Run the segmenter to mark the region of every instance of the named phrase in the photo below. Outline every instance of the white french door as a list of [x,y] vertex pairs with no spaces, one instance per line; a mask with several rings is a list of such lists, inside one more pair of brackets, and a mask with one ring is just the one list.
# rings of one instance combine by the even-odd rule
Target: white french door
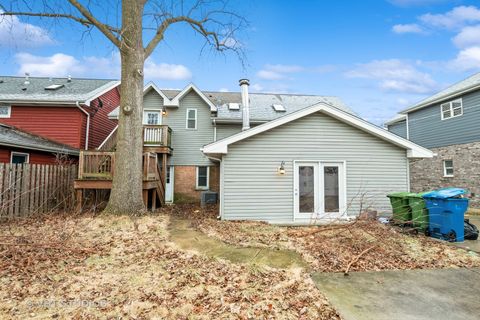
[[345,192],[346,188],[345,177],[345,162],[309,161],[296,161],[294,167],[294,218],[299,220],[310,219],[336,219],[345,213],[346,207],[346,197]]
[[165,201],[168,203],[172,203],[174,199],[174,166],[167,166],[165,180]]

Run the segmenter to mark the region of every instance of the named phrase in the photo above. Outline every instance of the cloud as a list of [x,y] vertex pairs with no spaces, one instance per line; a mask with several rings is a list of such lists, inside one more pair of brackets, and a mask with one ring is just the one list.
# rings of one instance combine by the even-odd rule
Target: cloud
[[459,70],[463,71],[472,70],[476,70],[476,71],[480,70],[480,46],[473,46],[475,47],[470,47],[462,50],[458,53],[457,57],[449,63],[449,67],[454,70]]
[[359,78],[370,79],[378,81],[378,85],[383,91],[398,92],[416,94],[421,94],[430,93],[437,89],[437,83],[433,80],[429,74],[420,71],[416,68],[411,63],[397,59],[391,59],[387,60],[375,60],[371,62],[363,64],[359,64],[356,68],[346,73],[346,76],[352,78]]
[[460,48],[465,48],[467,47],[480,45],[480,25],[475,25],[477,26],[469,26],[465,27],[452,39],[455,45]]
[[145,77],[149,79],[168,80],[184,80],[191,79],[192,75],[191,71],[183,65],[178,64],[156,63],[150,58],[146,60],[144,70]]
[[392,27],[392,31],[395,33],[400,34],[410,33],[423,34],[425,33],[425,31],[422,27],[417,24],[397,24]]
[[60,53],[55,54],[47,57],[37,56],[27,53],[19,53],[15,55],[15,60],[20,66],[17,73],[22,76],[25,73],[29,73],[33,76],[49,76],[64,77],[68,75],[81,75],[86,71],[84,65],[78,60],[72,56]]
[[[64,77],[68,75],[109,78],[120,78],[120,72],[121,68],[120,59],[120,53],[114,52],[108,57],[102,57],[90,56],[79,58],[61,53],[57,53],[51,56],[38,56],[27,53],[19,53],[15,55],[15,62],[19,65],[18,74],[22,75],[27,72],[34,76],[39,76]],[[190,71],[186,66],[178,64],[156,63],[153,59],[149,58],[145,63],[144,73],[146,79],[157,80],[184,80],[189,79],[193,76]]]
[[[54,44],[54,41],[45,29],[31,24],[22,22],[17,16],[0,16],[0,47],[14,47],[18,48],[35,47]],[[5,12],[0,9],[0,13]]]
[[257,77],[264,80],[280,80],[288,78],[287,74],[296,73],[304,71],[304,68],[298,65],[292,65],[274,64],[276,65],[267,64],[263,69],[257,72]]
[[227,88],[223,87],[219,89],[219,92],[229,92],[231,91]]
[[477,7],[473,6],[460,6],[454,8],[450,11],[443,14],[434,14],[428,13],[423,15],[419,17],[419,20],[426,25],[437,28],[446,29],[455,29],[463,27],[465,24],[480,21],[480,11]]
[[257,83],[253,84],[252,83],[251,87],[253,91],[259,92],[264,90],[264,87],[261,85]]

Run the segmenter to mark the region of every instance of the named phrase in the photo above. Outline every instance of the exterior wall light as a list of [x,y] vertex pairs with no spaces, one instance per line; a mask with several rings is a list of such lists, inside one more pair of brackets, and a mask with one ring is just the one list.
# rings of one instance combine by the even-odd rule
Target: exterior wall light
[[162,111],[162,116],[167,116],[167,112],[165,108],[163,108]]
[[283,175],[285,175],[286,171],[285,170],[285,166],[284,168],[285,163],[283,160],[277,170],[278,174]]

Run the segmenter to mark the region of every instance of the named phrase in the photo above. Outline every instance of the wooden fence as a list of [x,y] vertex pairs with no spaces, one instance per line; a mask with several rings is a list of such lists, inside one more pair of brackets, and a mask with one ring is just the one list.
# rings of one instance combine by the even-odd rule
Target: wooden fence
[[0,163],[0,218],[7,218],[20,217],[63,210],[73,210],[74,206],[74,195],[73,182],[77,175],[77,165],[51,165],[29,164],[8,164]]

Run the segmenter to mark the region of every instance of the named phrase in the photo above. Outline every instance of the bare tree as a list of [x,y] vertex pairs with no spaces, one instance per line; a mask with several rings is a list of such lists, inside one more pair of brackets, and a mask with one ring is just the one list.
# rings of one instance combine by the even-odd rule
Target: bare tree
[[[6,16],[24,16],[56,19],[56,21],[70,20],[85,26],[88,31],[96,27],[119,51],[121,58],[121,99],[116,153],[115,172],[110,198],[105,212],[119,214],[134,214],[145,210],[142,198],[142,151],[143,147],[142,128],[142,116],[144,73],[144,62],[152,53],[159,43],[163,41],[167,30],[178,24],[186,24],[205,39],[205,46],[220,51],[232,50],[241,56],[241,47],[237,45],[236,34],[246,26],[246,20],[233,11],[229,11],[227,0],[197,0],[193,1],[169,0],[113,0],[109,1],[45,0],[39,4],[26,1],[11,0],[9,9],[5,8],[0,14]],[[151,35],[148,43],[143,40],[143,35]],[[38,7],[42,9],[38,12],[34,9]]]

